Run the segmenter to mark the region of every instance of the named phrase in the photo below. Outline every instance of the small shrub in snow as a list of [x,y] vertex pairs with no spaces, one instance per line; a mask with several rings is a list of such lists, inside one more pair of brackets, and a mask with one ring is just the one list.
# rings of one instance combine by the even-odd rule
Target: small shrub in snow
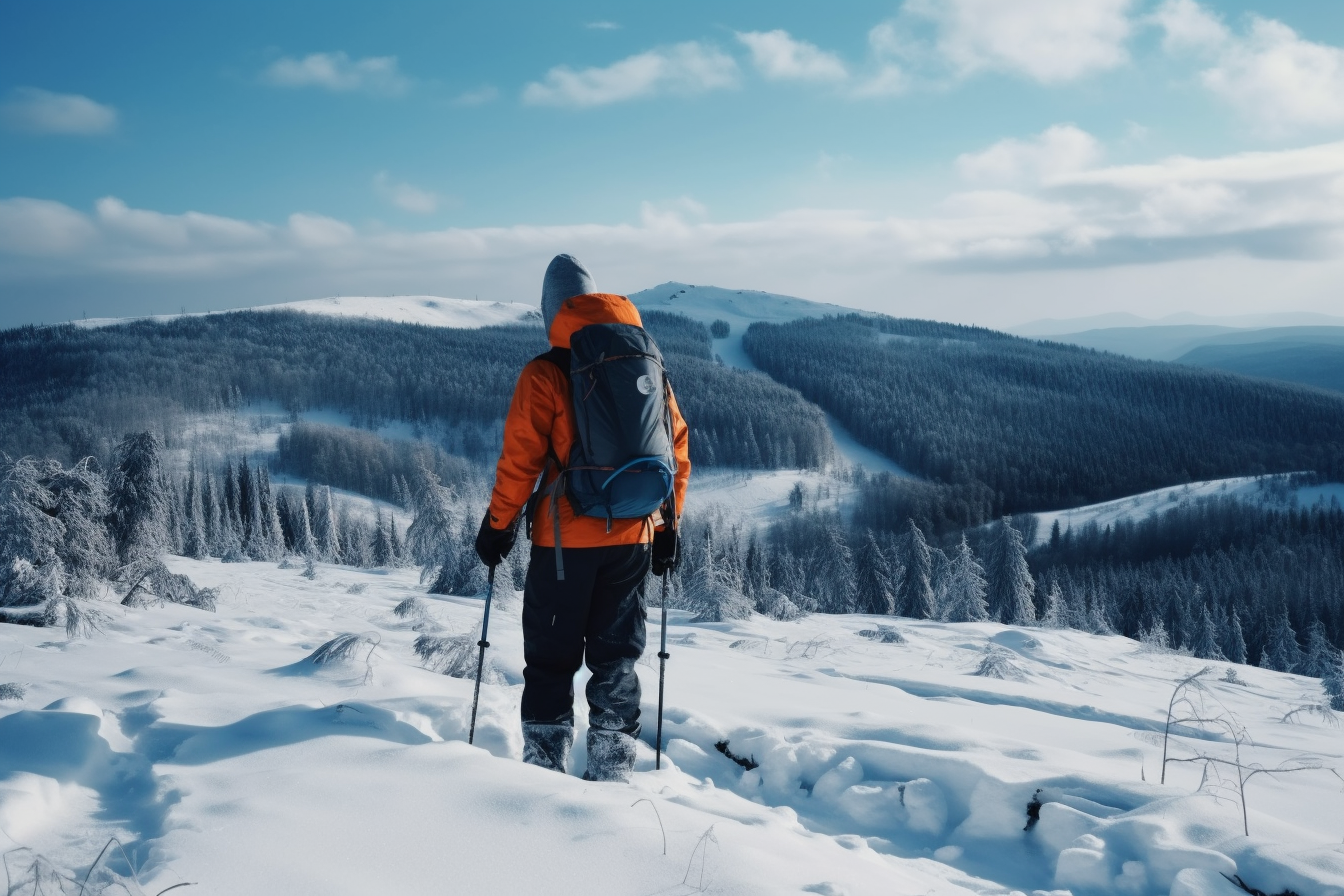
[[351,585],[346,589],[346,593],[352,595],[360,595],[366,592],[367,588],[367,583],[356,583]]
[[[315,565],[312,557],[307,557],[305,567],[301,575],[311,581],[315,579],[317,575]],[[227,560],[223,562],[228,562]]]
[[329,640],[312,653],[307,659],[315,665],[343,665],[355,662],[361,651],[363,661],[367,664],[373,651],[377,647],[380,640],[377,635],[344,633]]
[[1025,681],[1027,675],[1012,661],[1013,653],[995,645],[991,645],[977,668],[972,674],[978,676],[1002,680]]
[[167,603],[173,603],[215,612],[219,593],[217,588],[197,588],[187,576],[173,573],[156,557],[131,563],[126,569],[125,580],[126,591],[121,602],[123,606],[140,608]]
[[427,614],[427,604],[422,598],[412,596],[404,599],[393,610],[395,616],[402,619],[417,619]]
[[758,653],[764,655],[768,654],[769,641],[765,639],[747,638],[735,640],[728,645],[730,649],[753,653]]
[[880,643],[905,643],[905,639],[895,626],[878,625],[876,629],[868,629],[857,631],[858,636]]
[[24,684],[12,683],[0,683],[0,700],[22,700],[26,697],[27,690]]
[[794,621],[809,615],[811,610],[798,600],[790,597],[781,591],[766,587],[757,592],[755,605],[758,612],[780,621]]
[[[468,679],[474,679],[479,661],[479,646],[474,635],[462,634],[450,636],[421,635],[415,640],[413,649],[424,667],[432,671],[452,677]],[[482,672],[482,683],[499,684],[504,683],[503,677],[488,659]]]
[[290,556],[286,555],[279,563],[278,568],[282,570],[287,570],[294,569],[295,566]]
[[1223,683],[1245,686],[1246,682],[1239,677],[1234,666],[1229,666],[1225,671],[1224,677],[1221,679]]

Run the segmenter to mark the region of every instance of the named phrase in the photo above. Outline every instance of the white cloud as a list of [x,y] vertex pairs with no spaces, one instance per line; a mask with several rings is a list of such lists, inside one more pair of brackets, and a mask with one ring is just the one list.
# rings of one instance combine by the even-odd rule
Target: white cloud
[[1101,157],[1101,146],[1095,138],[1073,125],[1054,125],[1032,139],[1025,141],[1012,138],[1002,139],[981,152],[963,154],[957,157],[956,166],[961,176],[971,182],[1010,184],[1023,182],[1042,183],[1061,175],[1085,169],[1094,165]]
[[[123,292],[134,296],[249,295],[254,302],[338,293],[443,292],[513,300],[531,297],[548,258],[561,251],[579,255],[615,289],[635,289],[671,279],[774,290],[927,317],[1009,322],[1079,310],[1079,296],[1109,295],[1135,313],[1181,310],[1223,310],[1336,304],[1344,257],[1344,142],[1210,158],[1175,157],[1142,165],[1098,166],[1087,136],[1063,126],[1028,140],[962,158],[969,174],[1018,177],[1007,187],[993,182],[947,196],[930,214],[904,215],[873,210],[799,208],[755,220],[716,222],[690,198],[641,206],[633,223],[398,230],[361,229],[325,216],[297,213],[278,225],[240,221],[195,213],[168,215],[104,198],[91,215],[55,202],[25,198],[0,200],[0,284],[39,284],[43,295]],[[1010,309],[1003,297],[1012,294],[1026,302]]]
[[620,24],[610,21],[598,21],[590,22],[585,25],[586,28],[592,30],[617,30],[621,28]]
[[523,100],[531,104],[582,107],[592,107],[665,93],[690,94],[736,86],[738,71],[736,62],[717,48],[697,42],[685,42],[666,48],[655,49],[626,58],[604,68],[593,67],[577,71],[566,66],[553,67],[542,82],[530,82],[523,91]]
[[0,105],[0,118],[9,129],[36,134],[80,135],[95,135],[109,133],[117,127],[118,115],[114,107],[102,104],[82,95],[56,93],[33,87],[15,87]]
[[735,35],[750,51],[753,63],[764,76],[773,80],[842,81],[848,77],[848,72],[839,58],[806,41],[796,40],[783,30],[774,30],[766,32],[739,32]]
[[301,59],[282,57],[266,68],[262,74],[263,81],[275,86],[292,88],[317,87],[336,92],[361,92],[392,96],[401,95],[409,89],[411,81],[399,71],[397,57],[392,56],[352,59],[343,51],[327,53],[313,53]]
[[1149,18],[1164,31],[1163,48],[1169,52],[1217,50],[1228,41],[1231,34],[1220,18],[1193,0],[1166,0]]
[[1344,125],[1344,49],[1301,39],[1292,29],[1280,22],[1253,16],[1247,36],[1229,41],[1224,47],[1216,64],[1202,73],[1203,84],[1266,131],[1277,133],[1307,127]]
[[[1122,65],[1129,59],[1125,46],[1131,32],[1129,12],[1134,0],[907,0],[903,14],[932,23],[937,31],[936,47],[943,60],[961,77],[985,70],[1009,71],[1048,84],[1067,82]],[[877,36],[893,44],[896,31]]]
[[434,192],[425,190],[404,182],[394,182],[386,171],[380,171],[375,176],[373,181],[375,190],[383,199],[404,211],[416,214],[430,214],[438,210],[439,198]]

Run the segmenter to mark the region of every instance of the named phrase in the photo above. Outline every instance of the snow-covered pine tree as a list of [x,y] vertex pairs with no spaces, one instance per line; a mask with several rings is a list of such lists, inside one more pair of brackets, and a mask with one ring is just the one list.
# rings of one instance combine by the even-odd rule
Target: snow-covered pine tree
[[219,557],[219,544],[218,540],[220,527],[218,503],[213,482],[213,478],[208,471],[202,469],[200,480],[200,493],[206,554]]
[[413,502],[415,517],[406,534],[406,546],[410,559],[421,568],[422,583],[437,570],[441,570],[462,525],[457,499],[451,489],[443,485],[439,477],[427,468],[421,468],[418,489]]
[[64,569],[66,594],[78,599],[96,599],[99,595],[99,583],[115,575],[117,564],[116,548],[106,524],[110,509],[106,480],[92,458],[86,458],[64,471],[57,462],[49,462],[49,472],[46,483],[55,500],[53,511],[65,530],[58,551]]
[[734,575],[729,564],[724,563],[715,554],[712,537],[707,529],[703,558],[683,581],[683,588],[679,602],[684,608],[696,613],[695,620],[701,622],[721,622],[730,620],[750,618],[753,607],[751,602],[742,592],[740,578]]
[[0,471],[0,607],[30,606],[49,599],[48,591],[59,592],[63,572],[59,551],[66,530],[54,514],[55,498],[44,482],[46,466],[29,456],[12,462],[7,456],[0,455],[4,459]]
[[1032,600],[1035,584],[1028,567],[1025,547],[1021,535],[1013,525],[1011,516],[1005,516],[997,522],[986,557],[987,602],[991,618],[1013,625],[1029,625],[1035,621],[1036,613]]
[[941,618],[950,622],[969,622],[984,621],[989,618],[986,597],[987,586],[983,568],[973,552],[964,533],[951,562]]
[[244,542],[244,533],[242,517],[240,509],[238,484],[232,464],[226,461],[223,470],[223,479],[221,491],[222,499],[221,503],[223,516],[227,518],[227,525],[231,533],[231,542],[235,540],[240,550]]
[[316,555],[317,551],[316,543],[312,533],[307,501],[300,495],[289,491],[287,503],[291,530],[293,534],[292,550],[297,554],[304,557],[312,557]]
[[1322,679],[1323,687],[1328,697],[1331,708],[1336,711],[1344,712],[1344,650],[1337,649],[1333,651],[1330,671]]
[[201,485],[197,478],[195,465],[193,462],[189,469],[184,498],[185,503],[183,544],[185,556],[200,560],[208,557],[209,550]]
[[866,529],[854,563],[856,582],[856,611],[862,613],[884,615],[895,614],[896,594],[900,578],[878,544],[873,532]]
[[166,526],[168,535],[167,542],[168,552],[180,556],[185,555],[185,508],[183,496],[176,480],[165,473],[163,477],[163,489],[167,499],[167,511]]
[[320,561],[330,563],[341,563],[343,549],[339,522],[330,487],[326,486],[316,490],[315,505],[311,522]]
[[1330,674],[1334,666],[1334,658],[1335,649],[1329,640],[1323,622],[1317,617],[1312,622],[1308,630],[1308,642],[1305,656],[1299,673],[1305,676],[1324,679]]
[[[853,612],[856,604],[855,571],[852,552],[845,542],[843,531],[838,520],[824,526],[819,541],[813,547],[808,558],[808,569],[810,589],[820,603],[823,612],[838,613]],[[731,539],[728,543],[730,548],[734,546]]]
[[932,619],[938,616],[932,579],[933,572],[931,551],[922,532],[911,518],[908,531],[903,539],[901,560],[907,572],[897,591],[897,612],[917,619]]
[[1066,618],[1067,608],[1058,580],[1052,576],[1043,596],[1043,609],[1040,619],[1041,626],[1046,628],[1057,629],[1068,627]]
[[375,525],[369,549],[369,559],[372,566],[377,567],[390,567],[395,565],[395,555],[385,519],[380,506],[376,510]]
[[1191,651],[1195,657],[1208,660],[1224,661],[1226,658],[1220,646],[1217,628],[1209,609],[1206,604],[1203,609],[1194,634],[1194,639],[1191,645]]
[[168,497],[164,490],[164,477],[160,459],[161,443],[154,433],[144,432],[127,436],[115,450],[115,465],[109,489],[111,527],[121,561],[125,563],[161,555],[169,549],[168,516]]
[[256,490],[258,509],[258,533],[254,539],[259,544],[254,548],[259,559],[272,562],[277,561],[283,556],[285,547],[282,527],[268,471],[264,465],[256,468]]
[[1231,663],[1246,664],[1248,659],[1247,648],[1238,612],[1233,608],[1229,614],[1229,622],[1222,646],[1224,654]]
[[1261,654],[1260,667],[1282,672],[1292,672],[1298,669],[1302,662],[1301,650],[1297,642],[1286,608],[1270,619],[1266,642]]
[[405,545],[399,532],[395,513],[391,513],[389,522],[388,530],[392,560],[392,565],[399,567],[405,566],[407,561]]

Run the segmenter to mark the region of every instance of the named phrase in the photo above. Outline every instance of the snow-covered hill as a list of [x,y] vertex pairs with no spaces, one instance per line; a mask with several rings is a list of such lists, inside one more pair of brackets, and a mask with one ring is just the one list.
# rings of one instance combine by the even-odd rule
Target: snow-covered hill
[[[184,881],[200,894],[545,893],[557,894],[998,894],[1052,891],[1129,896],[1238,894],[1219,874],[1237,874],[1260,891],[1344,895],[1344,792],[1329,770],[1255,776],[1246,788],[1251,837],[1244,836],[1237,788],[1215,765],[1176,763],[1159,785],[1162,726],[1173,683],[1201,666],[1189,657],[1146,653],[1128,639],[980,624],[955,625],[855,616],[700,625],[675,612],[669,629],[665,768],[652,771],[657,627],[640,670],[648,729],[632,784],[594,784],[521,765],[517,715],[522,660],[516,596],[497,603],[490,631],[493,684],[483,686],[476,747],[465,745],[472,683],[421,669],[411,646],[419,633],[476,637],[481,600],[424,596],[414,573],[319,567],[315,579],[267,564],[226,565],[173,558],[172,569],[221,590],[217,614],[176,606],[130,611],[113,605],[102,635],[70,643],[45,630],[0,625],[0,683],[17,683],[0,702],[0,844],[13,880],[45,857],[67,874],[83,874],[110,836],[118,837],[144,885],[115,892],[156,893]],[[1245,762],[1344,767],[1344,740],[1317,714],[1291,712],[1319,695],[1316,681],[1239,666],[1232,683],[1221,664],[1206,679],[1208,707],[1246,726]],[[1186,726],[1173,741],[1173,758],[1234,755],[1226,735]],[[348,660],[321,666],[306,658],[339,632],[364,636]],[[895,622],[905,642],[884,644],[879,626]],[[401,618],[392,609],[412,596],[419,602]],[[719,750],[758,764],[748,771]]]
[[[262,306],[242,310],[265,311],[292,311],[338,317],[372,319],[439,327],[474,328],[531,320],[540,322],[540,313],[535,306],[518,303],[491,302],[430,296],[387,296],[383,297],[332,297]],[[98,318],[75,321],[76,326],[99,327],[143,319],[163,322],[181,317],[200,316],[195,314],[159,315],[147,318]]]
[[1034,514],[1038,521],[1037,542],[1047,540],[1056,521],[1063,532],[1093,523],[1102,528],[1122,520],[1135,521],[1187,501],[1213,497],[1227,497],[1281,507],[1295,506],[1308,507],[1321,502],[1327,505],[1333,500],[1344,503],[1344,484],[1294,485],[1289,476],[1240,477],[1196,482],[1159,489],[1111,501],[1068,509]]

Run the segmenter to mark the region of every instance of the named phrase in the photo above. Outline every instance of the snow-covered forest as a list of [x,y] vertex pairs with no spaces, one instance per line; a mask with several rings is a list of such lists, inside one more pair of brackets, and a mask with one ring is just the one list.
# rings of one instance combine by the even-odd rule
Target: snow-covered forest
[[[715,355],[735,331],[725,320],[647,313],[692,433],[693,476],[680,566],[666,584],[674,657],[665,769],[654,774],[647,727],[633,790],[599,800],[576,831],[625,854],[596,892],[888,892],[895,881],[938,893],[1065,889],[1123,896],[1216,894],[1231,878],[1264,893],[1344,892],[1344,865],[1330,846],[1344,831],[1337,718],[1344,704],[1344,513],[1334,495],[1344,399],[931,323],[838,319],[752,328],[743,344],[767,374],[729,368]],[[381,837],[419,837],[435,811],[486,832],[520,823],[489,794],[530,801],[548,781],[515,773],[521,664],[517,613],[527,551],[511,553],[497,577],[502,629],[485,674],[482,752],[461,745],[485,575],[473,548],[513,377],[539,346],[535,325],[458,329],[272,311],[4,332],[0,515],[0,831],[24,847],[8,865],[12,893],[91,875],[103,892],[150,893],[197,876],[216,893],[301,877],[267,862],[244,872],[227,851],[245,843],[226,809],[231,775],[274,775],[291,752],[347,784],[278,814],[250,787],[235,800],[254,837],[298,824],[305,844],[339,866],[341,799],[381,817],[362,789],[385,790],[422,820],[385,824]],[[1111,520],[1042,527],[1036,513],[1187,482],[1200,475],[1260,475],[1245,487],[1141,503]],[[874,474],[840,456],[825,411],[916,475]],[[431,809],[373,758],[393,756],[441,779],[429,789],[453,808]],[[434,864],[419,858],[388,874],[409,892],[423,887]],[[488,878],[484,864],[460,858],[452,879],[471,892]],[[1128,443],[1090,425],[1108,407],[1134,431]],[[361,873],[320,873],[334,892],[366,892]],[[502,874],[508,889],[537,879],[526,863]],[[205,823],[230,833],[216,845],[191,832]],[[1076,414],[1078,394],[1096,388],[1092,417]],[[563,785],[557,812],[589,798]],[[778,865],[758,858],[787,848],[798,858]],[[1112,464],[1128,444],[1160,446]]]

